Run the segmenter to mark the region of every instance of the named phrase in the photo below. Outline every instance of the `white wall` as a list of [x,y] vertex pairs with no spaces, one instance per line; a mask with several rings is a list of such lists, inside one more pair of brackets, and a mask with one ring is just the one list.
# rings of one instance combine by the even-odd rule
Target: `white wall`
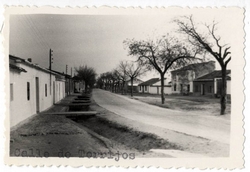
[[[20,122],[33,115],[36,114],[36,77],[40,78],[39,79],[39,95],[40,101],[39,99],[40,112],[48,108],[53,105],[53,81],[55,81],[55,75],[52,74],[51,77],[52,82],[51,85],[51,95],[50,92],[50,74],[25,65],[26,64],[19,64],[19,67],[23,68],[27,71],[26,73],[22,72],[21,73],[10,71],[10,85],[12,82],[13,86],[13,100],[10,100],[10,127],[14,126]],[[31,83],[30,84],[30,100],[27,100],[27,82]],[[60,98],[64,97],[65,91],[64,89],[61,89],[62,95],[58,98]],[[47,84],[47,98],[45,95],[45,84]]]
[[[149,89],[149,93],[152,94],[157,94],[157,87],[154,87],[150,86]],[[159,92],[160,94],[160,89]]]
[[172,88],[170,87],[164,87],[164,93],[167,94],[172,94]]
[[[153,86],[149,87],[149,93],[152,94],[159,94],[157,93],[161,94],[161,88],[159,85],[158,88],[159,92],[157,92],[157,87],[151,87]],[[165,85],[164,90],[164,94],[171,94],[172,92],[172,91],[171,87],[166,87]]]
[[55,99],[56,97],[55,102],[61,101],[60,100],[65,97],[65,82],[60,80],[56,80],[55,85],[56,83],[56,87],[55,91],[56,93],[55,94],[56,96]]

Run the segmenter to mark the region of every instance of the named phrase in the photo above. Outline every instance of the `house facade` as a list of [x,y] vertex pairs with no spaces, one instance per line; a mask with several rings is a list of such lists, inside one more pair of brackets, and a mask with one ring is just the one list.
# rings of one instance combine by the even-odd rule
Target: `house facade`
[[132,90],[133,89],[133,92],[138,93],[139,91],[139,84],[143,82],[143,81],[137,78],[134,78],[133,81],[133,88],[132,88],[131,81],[132,80],[127,80],[125,84],[125,89],[127,92],[131,92],[131,88]]
[[172,94],[193,94],[194,87],[193,82],[195,79],[207,74],[210,73],[215,70],[215,62],[213,61],[208,61],[210,62],[206,62],[193,64],[188,65],[176,70],[172,71],[171,72],[171,79],[172,87],[171,85]]
[[60,100],[65,97],[65,80],[64,76],[40,67],[39,66],[21,58],[10,55],[9,58],[9,78],[10,86],[9,84],[10,94],[9,98],[10,114],[10,126],[12,127],[16,125],[20,122],[30,117],[35,114],[47,109]]
[[[194,82],[194,95],[203,95],[219,97],[221,92],[221,70],[215,70],[215,71],[195,79]],[[227,94],[230,95],[231,95],[231,70],[228,70],[226,71],[227,77],[226,76],[227,81]]]
[[[139,85],[139,93],[143,93],[156,94],[161,94],[161,80],[158,78],[154,78],[150,79],[140,84]],[[172,93],[171,89],[171,85],[169,82],[168,84],[164,83],[164,93],[166,94],[170,94]],[[166,82],[166,78],[164,81]]]

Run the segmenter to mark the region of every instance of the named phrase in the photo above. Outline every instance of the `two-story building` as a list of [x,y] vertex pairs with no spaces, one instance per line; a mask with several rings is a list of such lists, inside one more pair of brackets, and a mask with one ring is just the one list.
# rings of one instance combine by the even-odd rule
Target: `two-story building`
[[210,73],[215,70],[215,63],[214,61],[211,61],[207,62],[190,64],[179,69],[171,71],[172,94],[193,94],[193,88],[194,90],[193,82],[195,79],[207,74]]

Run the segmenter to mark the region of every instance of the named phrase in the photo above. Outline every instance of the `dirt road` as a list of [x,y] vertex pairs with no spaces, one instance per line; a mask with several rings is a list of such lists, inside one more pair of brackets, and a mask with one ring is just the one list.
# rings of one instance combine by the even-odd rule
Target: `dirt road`
[[[197,137],[200,137],[225,144],[229,144],[230,140],[230,120],[224,118],[220,118],[220,116],[211,116],[207,115],[195,114],[189,112],[181,111],[166,109],[151,105],[123,96],[111,93],[110,92],[98,89],[93,90],[93,98],[96,102],[98,104],[104,108],[118,115],[128,119],[136,121],[148,126],[148,132],[154,132],[158,130],[154,130],[150,131],[150,129],[155,127],[174,131]],[[157,135],[159,133],[153,133]]]

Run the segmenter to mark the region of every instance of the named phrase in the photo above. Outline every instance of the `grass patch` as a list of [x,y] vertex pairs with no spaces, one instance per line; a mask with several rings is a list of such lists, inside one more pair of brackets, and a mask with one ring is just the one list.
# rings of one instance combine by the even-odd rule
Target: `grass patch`
[[58,134],[68,134],[66,135],[73,134],[80,134],[82,133],[82,129],[75,125],[73,121],[64,117],[65,116],[54,115],[44,114],[40,114],[31,119],[31,121],[19,127],[17,130],[13,131],[14,132],[19,135],[22,136],[35,136],[39,135]]
[[81,124],[87,127],[100,135],[109,139],[115,141],[124,145],[127,147],[135,149],[139,151],[147,151],[151,149],[182,149],[176,145],[153,134],[136,131],[126,126],[113,122],[101,117],[93,117],[85,120],[79,121],[77,121]]

